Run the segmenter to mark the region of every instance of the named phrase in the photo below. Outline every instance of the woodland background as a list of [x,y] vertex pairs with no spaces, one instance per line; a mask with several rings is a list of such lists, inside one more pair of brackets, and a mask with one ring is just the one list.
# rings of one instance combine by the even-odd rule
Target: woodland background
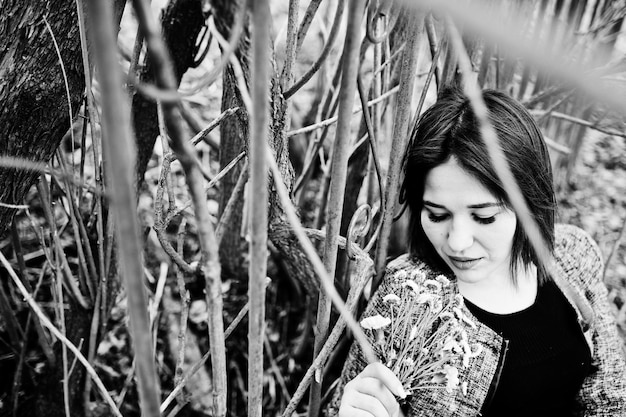
[[536,116],[550,145],[559,200],[559,221],[585,228],[599,244],[606,260],[605,278],[621,335],[626,331],[626,252],[622,247],[626,225],[626,170],[624,1],[594,0],[473,1],[300,0],[171,0],[167,1],[81,0],[0,0],[0,371],[0,416],[132,416],[317,415],[328,399],[352,337],[328,300],[344,299],[357,316],[364,303],[359,296],[370,278],[378,280],[387,261],[405,250],[406,219],[396,201],[401,164],[408,133],[419,113],[433,102],[441,86],[454,84],[498,88],[518,98]]

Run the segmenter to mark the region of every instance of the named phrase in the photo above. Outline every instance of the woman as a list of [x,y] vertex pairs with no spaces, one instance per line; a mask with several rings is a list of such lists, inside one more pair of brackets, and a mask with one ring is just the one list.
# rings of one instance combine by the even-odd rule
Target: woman
[[598,247],[585,232],[572,226],[555,225],[556,206],[548,151],[539,129],[524,107],[506,95],[495,91],[485,91],[483,95],[491,121],[513,174],[556,262],[557,280],[542,268],[493,168],[468,99],[457,89],[443,91],[436,103],[424,113],[413,131],[405,163],[405,177],[401,193],[410,211],[410,252],[389,264],[385,278],[364,312],[363,317],[385,308],[384,301],[402,286],[400,278],[419,271],[424,280],[443,274],[451,280],[449,296],[463,296],[459,312],[470,324],[462,331],[469,344],[481,348],[454,375],[454,384],[464,380],[463,389],[446,389],[434,379],[431,385],[407,394],[399,378],[381,363],[367,365],[357,345],[352,347],[327,415],[385,417],[405,414],[412,416],[626,416],[626,370],[622,349],[601,277],[602,261]]

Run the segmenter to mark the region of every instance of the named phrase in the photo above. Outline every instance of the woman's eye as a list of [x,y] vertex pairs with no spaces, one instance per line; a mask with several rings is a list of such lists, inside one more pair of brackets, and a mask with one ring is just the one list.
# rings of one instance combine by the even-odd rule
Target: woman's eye
[[447,219],[448,218],[448,214],[442,214],[438,215],[433,213],[428,213],[428,217],[430,221],[437,223],[437,222],[441,222]]
[[474,220],[481,224],[490,224],[496,221],[496,216],[484,217],[474,215]]

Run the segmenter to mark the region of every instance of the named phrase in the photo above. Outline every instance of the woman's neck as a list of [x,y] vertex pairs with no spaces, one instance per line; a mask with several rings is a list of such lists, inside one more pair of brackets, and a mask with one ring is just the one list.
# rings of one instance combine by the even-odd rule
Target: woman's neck
[[477,306],[489,312],[499,314],[508,314],[520,311],[529,307],[533,304],[536,298],[538,285],[537,274],[537,269],[533,264],[528,268],[519,268],[516,275],[517,279],[517,284],[509,277],[500,280],[488,282],[481,282],[470,283],[458,281],[459,290],[462,296],[470,301]]

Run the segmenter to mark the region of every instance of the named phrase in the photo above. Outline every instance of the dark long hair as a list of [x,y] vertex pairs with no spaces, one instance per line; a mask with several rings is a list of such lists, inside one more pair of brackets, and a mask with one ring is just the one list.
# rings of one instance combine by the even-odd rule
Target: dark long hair
[[[511,209],[510,202],[501,182],[492,166],[486,146],[479,131],[479,125],[468,98],[457,87],[443,90],[437,100],[419,119],[412,132],[404,163],[404,178],[400,192],[400,202],[406,202],[410,211],[409,249],[413,255],[444,271],[450,271],[427,238],[422,227],[420,217],[422,209],[425,180],[430,170],[444,163],[453,155],[462,168],[475,178],[501,202]],[[551,165],[547,147],[540,131],[533,118],[522,105],[504,93],[492,90],[484,90],[483,97],[489,112],[489,116],[513,175],[516,180],[550,250],[554,250],[554,230],[556,203]],[[518,264],[529,266],[532,261],[540,268],[540,278],[547,276],[539,263],[535,252],[519,221],[513,239],[510,269],[514,280]]]

